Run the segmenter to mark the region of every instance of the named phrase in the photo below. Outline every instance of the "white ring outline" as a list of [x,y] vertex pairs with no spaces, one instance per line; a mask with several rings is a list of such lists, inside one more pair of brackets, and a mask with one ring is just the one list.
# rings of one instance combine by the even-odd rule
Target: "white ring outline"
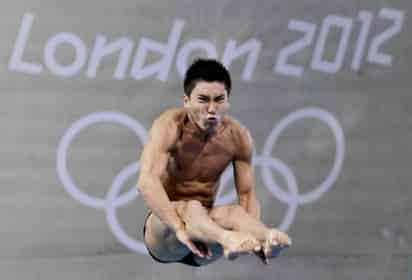
[[[289,114],[281,120],[277,126],[273,128],[265,143],[262,154],[266,157],[271,157],[271,153],[281,133],[295,121],[307,118],[315,118],[327,124],[331,129],[334,135],[336,143],[335,154],[335,159],[331,171],[324,181],[315,189],[305,194],[298,194],[297,200],[299,204],[305,204],[310,203],[318,199],[327,191],[332,187],[338,176],[342,167],[343,163],[345,148],[343,131],[339,123],[333,115],[326,111],[319,108],[311,107],[302,109]],[[281,201],[286,202],[291,199],[285,191],[277,185],[271,173],[266,167],[262,166],[261,174],[265,184],[276,197]]]
[[[66,131],[61,140],[58,147],[57,158],[57,170],[58,176],[65,189],[70,195],[81,203],[87,206],[98,209],[104,209],[106,204],[106,200],[88,195],[80,190],[74,183],[71,176],[69,174],[67,167],[67,152],[73,138],[84,128],[100,122],[107,122],[119,124],[125,126],[133,131],[141,142],[143,145],[146,141],[147,135],[145,128],[136,120],[123,113],[115,112],[98,112],[89,114],[77,121]],[[119,197],[115,203],[120,205],[121,201],[132,195],[133,189]]]
[[[115,204],[116,198],[125,182],[128,178],[138,172],[140,167],[140,162],[136,162],[129,165],[120,172],[115,178],[112,183],[110,190],[107,194],[106,199],[108,202],[105,209],[106,211],[106,218],[107,222],[113,233],[124,246],[134,251],[138,252],[142,254],[149,254],[144,243],[140,241],[134,239],[129,236],[124,230],[118,221],[116,214],[116,210],[118,206]],[[132,188],[134,195],[128,198],[130,199],[124,201],[123,205],[129,203],[139,195],[138,191],[136,187]]]

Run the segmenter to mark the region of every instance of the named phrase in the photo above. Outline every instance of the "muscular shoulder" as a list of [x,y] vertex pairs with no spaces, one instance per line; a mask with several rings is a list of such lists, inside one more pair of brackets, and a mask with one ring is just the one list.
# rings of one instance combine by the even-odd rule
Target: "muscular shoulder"
[[163,112],[156,118],[155,123],[159,122],[171,125],[176,124],[174,125],[179,125],[184,119],[184,118],[186,115],[186,110],[183,108],[172,108]]
[[232,135],[233,143],[235,147],[235,159],[249,160],[251,158],[253,151],[253,139],[248,129],[237,120],[231,117],[225,117],[225,121],[229,128]]
[[166,111],[160,114],[154,121],[150,130],[149,137],[149,141],[155,141],[163,146],[168,147],[173,146],[176,141],[177,137],[179,133],[180,125],[183,121],[186,114],[184,109],[174,108]]
[[166,111],[165,111],[158,116],[153,123],[153,127],[165,129],[178,129],[184,121],[185,118],[187,114],[185,109],[183,108],[173,108]]

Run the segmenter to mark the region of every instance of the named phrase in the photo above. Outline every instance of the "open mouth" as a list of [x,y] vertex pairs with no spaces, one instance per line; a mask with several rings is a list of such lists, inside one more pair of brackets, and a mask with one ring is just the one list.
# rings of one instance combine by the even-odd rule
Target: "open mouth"
[[209,117],[207,118],[208,122],[214,123],[217,122],[217,118],[215,117]]

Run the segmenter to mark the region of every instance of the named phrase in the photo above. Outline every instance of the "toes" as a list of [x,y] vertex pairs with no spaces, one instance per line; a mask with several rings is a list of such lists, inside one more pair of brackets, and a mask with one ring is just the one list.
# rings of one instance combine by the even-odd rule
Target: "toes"
[[288,235],[282,232],[275,230],[274,229],[271,233],[270,238],[272,246],[277,246],[279,245],[283,247],[288,247],[291,245],[291,241]]
[[251,240],[246,240],[248,241],[243,242],[240,247],[245,250],[251,250],[255,248],[255,246],[256,248],[258,244]]
[[236,259],[237,255],[237,254],[232,251],[231,251],[227,249],[224,250],[224,255],[226,259],[231,260],[232,260]]

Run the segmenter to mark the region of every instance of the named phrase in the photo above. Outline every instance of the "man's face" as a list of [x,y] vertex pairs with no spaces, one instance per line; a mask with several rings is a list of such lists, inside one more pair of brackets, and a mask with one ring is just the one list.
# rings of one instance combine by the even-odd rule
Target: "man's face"
[[184,95],[184,107],[188,109],[192,121],[196,123],[199,128],[206,131],[213,130],[220,125],[224,116],[229,109],[230,105],[228,99],[228,94],[224,84],[220,82],[214,82],[199,81],[196,84],[191,93],[190,97]]

